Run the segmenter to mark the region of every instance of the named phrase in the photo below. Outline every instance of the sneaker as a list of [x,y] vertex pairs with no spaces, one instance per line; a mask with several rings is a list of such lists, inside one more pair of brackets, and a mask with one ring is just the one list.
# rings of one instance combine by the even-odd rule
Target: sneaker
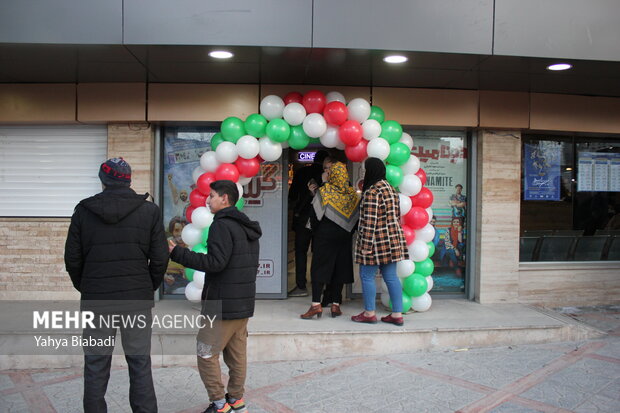
[[[227,402],[235,413],[236,412],[244,413],[248,411],[243,399],[244,398],[238,399],[233,399],[227,394],[226,393],[226,398]],[[234,402],[231,400],[235,400]]]
[[213,401],[208,407],[207,409],[202,412],[205,413],[228,413],[232,412],[232,408],[231,407],[228,403],[224,403],[224,405],[222,408],[218,409],[215,403]]
[[381,321],[386,323],[390,323],[399,326],[403,326],[404,324],[403,317],[393,317],[391,313],[387,316],[381,317]]
[[291,297],[305,297],[309,295],[307,289],[303,289],[296,287],[294,289],[288,292],[288,296]]
[[351,317],[351,320],[355,322],[365,323],[376,324],[377,320],[376,316],[370,316],[372,317],[365,316],[364,312],[363,312],[359,314]]

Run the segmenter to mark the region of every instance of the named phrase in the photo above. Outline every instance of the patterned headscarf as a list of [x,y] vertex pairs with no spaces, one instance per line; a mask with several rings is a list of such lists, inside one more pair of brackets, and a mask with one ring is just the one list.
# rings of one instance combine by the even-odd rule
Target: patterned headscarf
[[354,188],[349,184],[346,166],[340,162],[335,162],[330,168],[330,175],[327,183],[319,188],[313,202],[313,206],[318,219],[320,220],[325,216],[332,221],[347,231],[351,231],[355,226],[359,217],[358,211],[359,198]]

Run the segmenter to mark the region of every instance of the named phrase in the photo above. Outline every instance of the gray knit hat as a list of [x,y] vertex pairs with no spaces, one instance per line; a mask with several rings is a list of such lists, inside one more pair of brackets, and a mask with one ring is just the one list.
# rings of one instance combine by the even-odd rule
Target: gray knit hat
[[131,182],[131,166],[121,157],[119,158],[111,158],[101,164],[98,176],[103,184],[107,186],[130,186]]

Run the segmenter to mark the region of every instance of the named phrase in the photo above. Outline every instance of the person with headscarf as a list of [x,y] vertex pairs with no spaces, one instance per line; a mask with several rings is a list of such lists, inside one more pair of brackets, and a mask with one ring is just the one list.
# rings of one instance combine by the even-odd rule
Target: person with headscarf
[[313,254],[311,266],[312,298],[312,304],[307,312],[301,315],[302,319],[320,318],[322,314],[321,296],[325,287],[325,294],[331,301],[331,312],[332,318],[341,315],[340,305],[342,301],[342,289],[345,283],[353,283],[352,237],[352,233],[358,221],[358,210],[359,198],[355,190],[349,183],[349,179],[346,167],[343,163],[327,159],[323,165],[330,165],[326,175],[326,183],[317,190],[312,202],[314,216],[312,220],[313,241]]
[[376,291],[375,278],[376,271],[380,270],[389,292],[393,312],[385,317],[381,317],[381,321],[401,326],[404,324],[402,314],[403,309],[402,298],[402,288],[397,276],[396,267],[398,261],[408,259],[408,252],[405,237],[400,222],[400,206],[398,194],[386,179],[386,168],[382,161],[376,158],[368,158],[364,163],[365,171],[355,258],[355,262],[360,264],[360,274],[365,312],[351,317],[352,321],[373,324],[377,323],[375,312]]

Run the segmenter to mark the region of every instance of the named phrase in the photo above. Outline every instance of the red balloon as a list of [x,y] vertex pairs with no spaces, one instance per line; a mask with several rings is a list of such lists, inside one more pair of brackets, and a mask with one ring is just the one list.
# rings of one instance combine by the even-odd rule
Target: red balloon
[[[191,222],[191,217],[193,212],[196,208],[195,207],[190,205],[186,209],[185,215],[187,222]],[[205,206],[204,204],[203,206]]]
[[348,120],[339,127],[339,136],[342,142],[347,145],[354,146],[358,144],[362,140],[363,132],[361,124],[359,122],[352,120]]
[[207,196],[210,194],[210,183],[214,182],[216,179],[214,174],[210,172],[206,172],[199,176],[196,183],[198,188],[201,192]]
[[238,170],[240,175],[246,177],[253,177],[259,172],[260,168],[260,162],[255,158],[250,159],[238,158],[235,164]]
[[307,114],[314,113],[322,113],[325,107],[326,103],[326,96],[321,92],[317,90],[311,90],[303,96],[302,104],[306,110]]
[[407,246],[408,245],[410,245],[415,239],[415,232],[412,228],[407,225],[403,225],[402,227],[405,237]]
[[411,209],[404,217],[406,225],[413,229],[413,230],[417,230],[422,228],[428,223],[429,219],[428,214],[425,209],[418,206],[413,206]]
[[422,187],[419,193],[414,196],[410,197],[413,206],[418,206],[425,209],[431,206],[433,202],[434,197],[431,191],[426,187]]
[[237,182],[239,178],[239,172],[237,168],[234,164],[224,163],[219,166],[215,172],[215,176],[216,180],[229,180],[235,182]]
[[192,206],[197,207],[205,206],[208,195],[203,194],[199,189],[193,189],[189,195],[190,203]]
[[368,157],[367,152],[368,141],[362,138],[359,143],[353,146],[348,146],[350,145],[345,146],[345,154],[350,161],[354,162],[362,162]]
[[342,125],[346,121],[348,114],[348,110],[345,104],[336,100],[331,102],[327,103],[323,111],[323,115],[327,123],[331,125]]
[[417,176],[418,176],[422,183],[422,185],[425,185],[427,180],[427,176],[425,171],[424,170],[420,168],[415,174]]
[[299,103],[301,104],[303,99],[303,95],[301,93],[297,92],[289,92],[283,99],[285,105],[292,103]]

